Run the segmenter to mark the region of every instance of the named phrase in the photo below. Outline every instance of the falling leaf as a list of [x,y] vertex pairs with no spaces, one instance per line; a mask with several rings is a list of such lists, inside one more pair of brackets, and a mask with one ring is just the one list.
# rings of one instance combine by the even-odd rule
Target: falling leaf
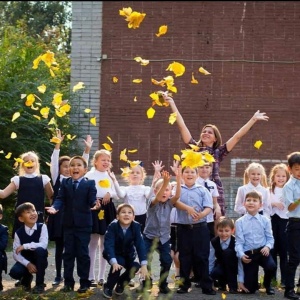
[[132,11],[131,7],[127,7],[129,8],[124,8],[121,10],[119,10],[119,15],[125,17],[125,21],[128,21],[128,28],[130,28],[134,29],[138,28],[145,17],[147,15],[144,13],[140,13],[136,11]]
[[120,160],[127,161],[128,159],[127,155],[126,154],[127,149],[125,147],[125,149],[121,151],[120,156]]
[[21,99],[24,99],[27,95],[28,94],[21,94]]
[[0,150],[0,154],[1,152],[3,155],[4,151],[2,150]]
[[48,125],[56,125],[56,121],[54,117],[52,117],[50,121],[49,120]]
[[99,179],[98,184],[101,188],[110,188],[111,185],[109,180],[107,179],[102,179],[104,180],[100,180]]
[[214,158],[209,152],[205,151],[203,153],[202,151],[203,158],[204,160],[210,163],[215,162],[215,159]]
[[173,155],[174,160],[179,161],[180,161],[180,156],[176,154]]
[[182,167],[185,167],[196,168],[204,165],[205,162],[202,157],[202,153],[200,152],[195,152],[194,150],[190,149],[184,149],[186,150],[181,150],[182,154],[183,161],[182,162]]
[[113,144],[113,140],[109,137],[111,136],[107,136],[107,138],[110,142],[111,143]]
[[173,71],[173,73],[174,73],[176,77],[181,76],[185,73],[185,66],[180,63],[176,62],[174,62],[170,64],[166,70],[167,71]]
[[194,151],[198,151],[200,149],[199,146],[191,144],[189,144],[190,148],[194,150]]
[[51,138],[50,141],[51,142],[56,144],[60,144],[61,142],[61,141],[57,136],[56,138],[55,136]]
[[6,159],[10,159],[12,154],[10,151],[5,157]]
[[262,145],[263,144],[261,140],[259,140],[255,142],[254,147],[258,149],[260,149],[260,148]]
[[37,88],[40,93],[44,94],[46,90],[46,86],[47,85],[43,84],[38,87]]
[[226,299],[226,294],[224,293],[221,294],[223,300]]
[[73,92],[77,92],[75,91],[85,88],[84,85],[84,83],[82,82],[78,82],[73,88]]
[[92,117],[90,120],[90,122],[92,125],[96,126],[96,117]]
[[194,74],[192,71],[192,78],[191,83],[196,84],[198,84],[198,80],[196,78],[195,80]]
[[147,115],[148,119],[150,119],[154,117],[155,113],[155,108],[154,110],[151,106],[147,111]]
[[202,67],[200,67],[199,70],[199,72],[205,75],[209,75],[212,73],[210,73]]
[[48,167],[51,167],[52,166],[50,162],[45,162]]
[[14,132],[12,132],[10,138],[13,139],[17,138],[17,134]]
[[103,220],[104,218],[104,210],[100,210],[98,214],[98,218],[99,220]]
[[136,149],[132,149],[134,150],[128,150],[128,153],[135,153],[139,150]]
[[41,117],[36,115],[33,115],[33,117],[37,118],[35,119],[41,120]]
[[140,83],[142,82],[142,79],[135,79],[131,82],[139,84]]
[[29,107],[33,104],[35,100],[35,96],[33,94],[29,94],[26,98],[26,100],[25,105]]
[[25,161],[23,165],[26,167],[33,167],[34,164],[33,161],[27,161],[26,163]]
[[157,37],[161,37],[159,36],[166,34],[168,29],[168,26],[167,25],[163,25],[159,27],[159,31],[156,35]]
[[13,122],[18,118],[20,117],[20,112],[16,112],[13,114],[12,121]]
[[50,111],[50,108],[48,107],[44,107],[40,110],[40,114],[41,114],[43,118],[47,119]]
[[90,113],[91,111],[91,109],[89,108],[87,108],[83,111],[86,113]]
[[171,113],[169,117],[169,124],[173,125],[176,121],[177,117],[177,112],[173,112],[175,113]]
[[118,78],[114,76],[112,79],[113,83],[117,83],[118,82]]
[[149,60],[143,59],[140,57],[136,57],[133,59],[137,62],[141,62],[139,63],[143,66],[145,66],[149,64]]
[[130,168],[133,168],[139,165],[141,165],[141,161],[139,160],[135,160],[137,161],[128,161],[129,165],[130,163]]
[[71,136],[71,134],[67,134],[66,137],[69,139],[67,140],[72,140],[76,138],[76,135]]
[[107,143],[104,143],[102,144],[105,149],[109,151],[113,151],[112,150],[111,146]]
[[128,167],[124,167],[126,168],[120,168],[122,172],[121,175],[121,176],[125,178],[128,177],[131,172],[131,169]]
[[135,95],[134,100],[134,102],[137,102],[137,97]]

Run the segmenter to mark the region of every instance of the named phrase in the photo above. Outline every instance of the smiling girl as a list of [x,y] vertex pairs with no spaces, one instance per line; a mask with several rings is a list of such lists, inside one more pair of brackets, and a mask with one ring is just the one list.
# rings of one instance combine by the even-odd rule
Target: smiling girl
[[[0,190],[0,198],[6,198],[14,192],[18,190],[17,196],[17,200],[15,206],[16,207],[23,203],[28,202],[32,203],[35,207],[38,214],[38,222],[44,223],[45,195],[45,193],[50,202],[52,201],[53,191],[49,176],[40,173],[40,169],[39,158],[35,152],[30,151],[20,155],[19,175],[11,178],[11,182],[4,190]],[[13,238],[15,232],[22,224],[16,217],[14,223],[12,235]]]

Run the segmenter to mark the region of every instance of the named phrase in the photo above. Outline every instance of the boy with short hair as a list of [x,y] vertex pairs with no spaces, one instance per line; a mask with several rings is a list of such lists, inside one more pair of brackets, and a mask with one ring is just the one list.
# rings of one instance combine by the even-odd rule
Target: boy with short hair
[[[5,252],[8,242],[8,227],[2,224],[0,224],[0,291],[4,290],[3,289],[2,278],[2,272],[3,270],[6,274],[7,272],[7,259],[6,250]],[[3,217],[3,208],[1,204],[0,205],[0,221]]]
[[44,283],[45,271],[48,265],[48,261],[47,259],[48,253],[47,249],[48,243],[48,235],[47,226],[43,223],[37,223],[38,215],[34,205],[28,201],[16,207],[15,214],[19,221],[23,223],[23,226],[16,230],[14,235],[13,250],[13,257],[16,262],[10,270],[9,275],[14,279],[20,280],[21,285],[25,291],[31,291],[31,283],[33,279],[33,273],[36,273],[36,284],[32,291],[35,294],[39,294],[44,292]]
[[286,230],[289,249],[288,263],[287,268],[284,297],[290,299],[300,299],[300,297],[294,292],[294,286],[296,270],[299,264],[300,242],[299,236],[300,228],[300,184],[300,152],[294,152],[288,155],[288,169],[291,174],[290,178],[284,186],[283,189],[283,195],[285,204],[288,210],[287,215],[289,219],[287,225]]
[[255,293],[258,288],[258,276],[259,266],[263,267],[264,271],[264,286],[268,295],[274,295],[275,291],[271,286],[272,275],[276,267],[275,263],[269,251],[273,248],[274,243],[274,239],[272,231],[271,220],[263,215],[259,214],[259,211],[262,206],[262,197],[260,193],[254,190],[246,194],[244,203],[247,213],[243,216],[236,220],[235,226],[236,228],[236,243],[235,248],[237,255],[242,261],[244,272],[244,287],[251,293]]
[[218,283],[221,290],[226,291],[226,284],[228,284],[229,289],[229,293],[233,294],[237,294],[238,292],[237,276],[238,272],[238,260],[235,249],[234,223],[232,219],[223,216],[218,219],[216,223],[217,236],[211,240],[210,255],[209,259],[210,275],[213,280],[218,280]]
[[[109,263],[111,265],[107,280],[103,287],[103,296],[111,299],[114,286],[116,295],[123,295],[125,285],[134,277],[136,272],[140,269],[141,278],[144,278],[148,276],[147,265],[147,257],[143,237],[141,231],[141,227],[140,223],[134,220],[134,210],[133,206],[127,203],[123,203],[118,206],[116,219],[110,223],[105,234],[104,241],[104,247],[103,256]],[[136,262],[136,254],[138,256],[140,263]],[[121,271],[124,267],[125,271],[121,276]]]

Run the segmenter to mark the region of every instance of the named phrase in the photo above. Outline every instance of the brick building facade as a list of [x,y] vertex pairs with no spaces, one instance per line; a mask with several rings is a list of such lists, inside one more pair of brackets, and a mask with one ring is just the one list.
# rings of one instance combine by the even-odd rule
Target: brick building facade
[[[221,174],[227,191],[228,207],[232,209],[237,186],[241,184],[241,179],[244,170],[250,161],[258,161],[264,164],[268,173],[273,164],[286,160],[286,154],[299,150],[300,138],[299,106],[300,84],[300,3],[295,1],[233,1],[229,2],[215,1],[102,1],[86,2],[73,2],[72,43],[72,82],[84,81],[86,89],[82,94],[81,108],[91,107],[97,119],[97,127],[92,126],[83,112],[79,113],[75,121],[81,122],[84,131],[92,134],[96,141],[95,148],[102,147],[102,143],[109,142],[106,137],[110,136],[113,141],[113,171],[118,174],[125,163],[119,160],[120,151],[124,149],[138,149],[137,153],[128,155],[131,160],[142,160],[149,175],[153,173],[151,163],[155,160],[162,160],[166,166],[171,166],[174,154],[179,154],[184,147],[176,124],[170,126],[168,119],[171,112],[170,108],[155,106],[156,114],[152,119],[147,119],[146,112],[151,105],[150,93],[162,89],[150,83],[152,78],[160,80],[169,75],[173,75],[178,92],[172,94],[192,135],[198,139],[201,128],[208,123],[216,124],[221,132],[224,143],[250,118],[256,110],[265,111],[270,118],[268,122],[257,123],[221,164]],[[146,13],[146,16],[138,29],[129,29],[123,16],[119,16],[119,10],[125,7],[130,7],[136,11]],[[177,77],[171,72],[166,70],[169,64],[175,61],[185,65],[186,70],[183,76]],[[159,38],[155,35],[161,25],[168,25],[168,32]],[[148,66],[142,66],[133,59],[138,56],[151,61]],[[211,75],[200,74],[198,70],[202,65]],[[260,149],[254,148],[254,142],[260,139],[263,143]],[[191,84],[192,72],[199,83]],[[132,83],[132,79],[143,79],[141,84]],[[118,83],[113,83],[113,76],[118,77]]]

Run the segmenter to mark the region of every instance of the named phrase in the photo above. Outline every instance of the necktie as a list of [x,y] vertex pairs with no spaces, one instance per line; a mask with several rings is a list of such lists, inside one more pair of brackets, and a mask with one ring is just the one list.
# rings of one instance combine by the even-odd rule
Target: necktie
[[78,181],[76,180],[74,181],[73,182],[73,191],[75,191],[77,189]]
[[204,181],[204,185],[208,190],[209,192],[210,190],[210,189],[206,181]]

